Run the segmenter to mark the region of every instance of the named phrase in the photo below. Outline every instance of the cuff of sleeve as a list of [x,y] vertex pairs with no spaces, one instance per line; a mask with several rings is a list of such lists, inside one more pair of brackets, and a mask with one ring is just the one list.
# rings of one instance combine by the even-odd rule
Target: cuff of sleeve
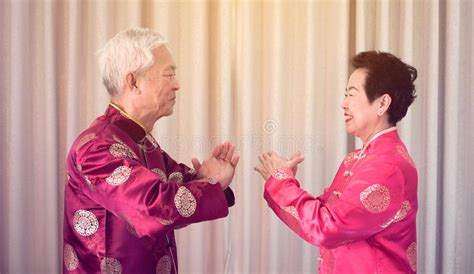
[[271,176],[278,180],[283,180],[287,179],[294,178],[294,175],[291,169],[287,168],[281,168],[274,171],[273,172]]
[[228,207],[232,207],[235,203],[235,197],[233,192],[231,188],[229,187],[224,190],[225,199],[226,197]]

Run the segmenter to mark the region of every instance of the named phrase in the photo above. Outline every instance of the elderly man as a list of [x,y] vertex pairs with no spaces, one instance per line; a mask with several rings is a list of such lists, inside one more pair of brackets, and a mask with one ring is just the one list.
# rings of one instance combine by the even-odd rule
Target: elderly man
[[83,273],[178,273],[177,254],[173,229],[193,223],[225,217],[228,213],[228,207],[233,204],[233,194],[229,187],[238,161],[233,145],[226,143],[216,146],[211,156],[201,164],[196,158],[192,160],[194,169],[175,162],[159,145],[150,133],[157,119],[172,114],[179,85],[175,75],[176,66],[168,49],[166,40],[159,34],[147,29],[128,29],[118,34],[109,41],[101,52],[103,82],[111,96],[111,102],[104,115],[97,118],[88,129],[81,133],[73,144],[67,159],[67,183],[65,189],[64,246],[64,272]]

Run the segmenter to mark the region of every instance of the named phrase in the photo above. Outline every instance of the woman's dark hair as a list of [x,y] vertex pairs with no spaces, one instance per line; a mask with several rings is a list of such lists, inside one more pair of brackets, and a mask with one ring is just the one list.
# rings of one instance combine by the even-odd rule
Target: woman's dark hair
[[389,121],[393,126],[406,115],[408,108],[413,102],[416,97],[416,92],[414,82],[417,77],[417,70],[413,67],[403,62],[398,58],[390,53],[374,51],[367,51],[360,53],[353,57],[351,63],[355,69],[364,68],[368,71],[365,83],[365,88],[369,102],[371,103],[382,95],[387,94],[391,97],[391,103],[388,109]]

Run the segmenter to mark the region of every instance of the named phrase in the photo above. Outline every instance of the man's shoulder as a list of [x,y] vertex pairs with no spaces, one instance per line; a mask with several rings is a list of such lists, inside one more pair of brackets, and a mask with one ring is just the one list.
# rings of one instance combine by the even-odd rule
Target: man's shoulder
[[130,137],[117,127],[108,121],[103,119],[100,117],[95,121],[86,129],[81,132],[72,144],[70,152],[76,154],[80,152],[84,153],[94,147],[104,146],[108,146],[112,145],[116,143],[129,144]]

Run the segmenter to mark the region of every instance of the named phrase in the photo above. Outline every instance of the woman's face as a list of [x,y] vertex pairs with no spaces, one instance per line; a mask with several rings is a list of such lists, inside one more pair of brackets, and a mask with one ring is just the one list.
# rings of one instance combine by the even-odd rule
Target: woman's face
[[369,136],[371,136],[376,128],[379,118],[377,114],[376,99],[374,102],[370,103],[367,97],[365,87],[365,82],[367,74],[367,70],[363,68],[359,68],[354,71],[349,78],[345,93],[345,97],[341,105],[344,111],[344,118],[346,129],[348,133],[360,138],[365,142]]

